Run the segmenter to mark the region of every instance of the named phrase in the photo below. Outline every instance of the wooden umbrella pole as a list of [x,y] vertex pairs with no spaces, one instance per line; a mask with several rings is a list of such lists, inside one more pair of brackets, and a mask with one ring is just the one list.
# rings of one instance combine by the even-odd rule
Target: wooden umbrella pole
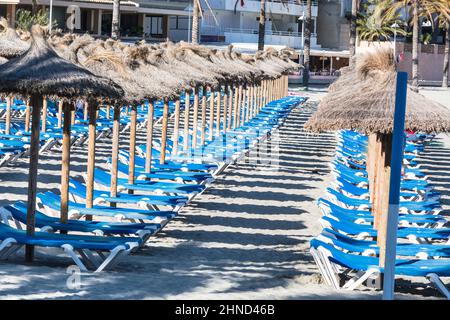
[[197,137],[198,123],[198,119],[199,99],[199,89],[197,86],[194,90],[194,111],[193,116],[192,143],[192,147],[191,145],[192,150],[195,150],[197,145]]
[[280,98],[282,98],[285,94],[285,85],[284,80],[286,76],[284,75],[283,75],[280,80]]
[[152,153],[153,145],[153,144],[154,118],[154,101],[150,100],[148,104],[147,124],[146,145],[145,169],[146,174],[151,172]]
[[178,98],[175,102],[175,113],[174,126],[173,139],[173,143],[172,154],[175,155],[178,153],[179,136],[180,108],[180,101]]
[[282,93],[283,89],[282,88],[282,82],[283,76],[279,78],[278,81],[278,97],[276,98],[281,99],[282,97]]
[[29,132],[30,128],[30,119],[31,115],[30,100],[29,97],[26,102],[25,120],[25,132]]
[[245,118],[245,122],[247,122],[250,120],[251,116],[252,109],[253,93],[253,87],[254,86],[250,85],[247,90],[247,102]]
[[238,107],[240,96],[239,91],[240,85],[239,85],[235,87],[234,96],[233,117],[232,115],[233,121],[233,128],[234,130],[237,126],[238,122]]
[[264,105],[261,107],[264,107],[267,103],[271,102],[269,100],[269,90],[270,80],[266,80],[264,84]]
[[202,97],[201,120],[201,146],[204,146],[206,138],[206,114],[207,94],[207,88],[205,84],[203,87]]
[[230,90],[228,100],[228,113],[227,117],[228,117],[227,123],[228,121],[227,129],[231,131],[233,118],[233,109],[234,93],[235,93],[234,88],[234,84],[231,84],[230,86]]
[[110,117],[110,112],[111,106],[109,102],[106,107],[106,117],[109,121]]
[[[30,157],[29,168],[28,183],[27,206],[27,216],[26,220],[27,224],[26,228],[28,236],[33,236],[35,232],[35,218],[36,204],[37,182],[38,160],[39,156],[40,136],[40,117],[43,99],[38,95],[33,95],[31,98],[31,102],[33,107],[32,112],[31,134],[30,147]],[[26,245],[25,250],[25,260],[31,263],[34,259],[34,246]]]
[[[225,83],[224,90],[224,95],[222,100],[223,102],[223,113],[222,117],[223,131],[225,133],[227,129],[227,122],[228,106],[229,90],[228,83]],[[220,135],[220,131],[219,129],[216,133],[216,136],[219,137]],[[220,109],[220,105],[219,103],[219,107]]]
[[272,100],[273,84],[273,79],[271,79],[268,83],[268,103],[270,103],[273,99]]
[[257,88],[255,84],[253,84],[251,88],[250,106],[249,111],[249,120],[253,118],[254,106],[255,108],[256,100],[256,90]]
[[268,80],[264,80],[261,93],[262,100],[260,105],[260,109],[259,107],[258,112],[267,104],[267,86]]
[[285,87],[285,96],[288,96],[289,94],[289,79],[288,75],[286,75],[285,84],[286,84]]
[[377,242],[380,248],[379,265],[384,267],[385,259],[386,245],[387,217],[389,206],[390,179],[391,175],[391,165],[392,143],[392,134],[383,134],[382,139],[382,152],[384,156],[384,161],[382,164],[382,176],[380,197],[381,197],[379,221],[377,236]]
[[248,122],[250,120],[252,112],[253,105],[253,101],[254,87],[255,86],[251,85],[248,90],[248,96],[247,100],[248,102],[246,116],[246,122]]
[[[209,127],[209,141],[212,141],[214,137],[214,111],[215,113],[214,107],[214,103],[216,98],[215,95],[215,89],[212,87],[210,87],[210,108]],[[219,117],[220,115],[220,109],[218,109],[219,111]]]
[[276,97],[276,79],[272,79],[271,81],[270,92],[270,101],[274,101]]
[[76,102],[73,104],[74,108],[74,112],[72,112],[71,117],[71,124],[73,125],[75,124],[75,120],[77,108],[77,106]]
[[[128,177],[128,184],[133,185],[135,181],[135,165],[136,143],[136,138],[137,116],[137,106],[134,102],[131,106],[130,125],[130,133],[129,154]],[[133,190],[128,190],[128,194],[133,194]]]
[[58,104],[63,105],[64,118],[63,129],[62,154],[61,179],[61,206],[60,219],[61,223],[67,223],[68,219],[69,205],[68,207],[69,195],[69,189],[70,167],[70,150],[71,128],[71,104],[67,101],[60,100]]
[[185,95],[185,102],[184,123],[184,127],[183,131],[184,135],[183,140],[183,152],[187,154],[189,147],[189,141],[190,139],[189,134],[189,130],[190,124],[189,126],[190,118],[190,92],[186,90]]
[[[64,103],[62,99],[58,101],[58,107],[57,122],[58,120],[57,127],[58,129],[62,129],[60,128],[64,125],[62,123],[63,121],[63,105]],[[69,122],[70,120],[72,118],[69,118]]]
[[367,156],[366,167],[368,175],[369,189],[369,198],[371,205],[372,209],[373,207],[374,188],[375,184],[374,182],[375,176],[375,167],[376,163],[374,160],[374,153],[376,146],[376,134],[369,134],[368,137]]
[[382,146],[381,135],[376,134],[376,145],[373,157],[373,161],[375,161],[374,182],[374,186],[373,205],[372,210],[374,217],[374,229],[378,229],[380,213],[380,196],[381,198],[380,188],[382,181],[382,177],[383,169],[382,162],[384,162],[384,156],[382,153]]
[[217,90],[216,113],[216,129],[215,133],[216,137],[219,137],[220,136],[221,128],[221,112],[222,94],[221,85],[219,85]]
[[255,99],[254,106],[252,116],[253,118],[257,113],[260,102],[260,85],[256,85],[255,90],[255,94],[254,101]]
[[162,128],[161,141],[160,160],[160,164],[164,164],[165,162],[166,153],[167,137],[168,122],[169,112],[169,102],[168,98],[164,98],[163,119]]
[[244,109],[245,99],[245,93],[244,86],[241,84],[239,87],[238,107],[237,112],[237,127],[239,127],[241,126],[242,118],[242,113]]
[[244,94],[244,89],[243,85],[240,85],[238,89],[238,102],[237,113],[236,120],[237,118],[237,123],[236,128],[238,128],[240,126],[242,117],[242,113],[244,101],[244,97],[245,93]]
[[[117,197],[118,173],[118,163],[119,149],[120,127],[120,121],[121,103],[115,102],[113,110],[113,122],[112,145],[111,168],[110,195],[112,197]],[[116,203],[111,201],[110,206],[112,207],[116,207]]]
[[262,108],[267,104],[267,97],[268,99],[267,92],[267,84],[268,80],[264,80],[262,84],[261,100],[260,109],[259,107],[258,111]]
[[285,92],[284,85],[284,79],[285,75],[284,75],[280,78],[279,83],[279,98],[282,98],[284,95],[284,90]]
[[276,99],[280,99],[281,97],[281,81],[280,83],[281,78],[281,77],[277,79],[276,92]]
[[46,132],[47,122],[47,99],[45,96],[43,99],[42,117],[42,132]]
[[[94,177],[95,161],[96,135],[96,105],[94,101],[90,100],[88,104],[89,106],[88,110],[89,112],[89,125],[88,136],[89,134],[88,143],[88,157],[87,170],[86,193],[86,208],[92,208],[93,206]],[[92,221],[92,215],[87,215],[85,220]]]
[[255,116],[259,107],[260,101],[261,100],[260,95],[260,85],[256,85],[255,90],[255,97],[254,99],[255,101],[252,116],[253,117]]
[[89,107],[89,103],[90,102],[86,101],[84,103],[84,110],[83,114],[84,118],[83,117],[84,121],[87,121],[88,120],[89,110],[88,111]]
[[268,90],[269,100],[268,98],[269,104],[272,100],[273,102],[273,87],[274,81],[272,78],[269,83]]
[[275,79],[274,78],[271,82],[271,101],[274,101],[276,98],[276,88],[277,80]]
[[247,85],[245,85],[244,90],[243,101],[242,108],[243,106],[242,116],[241,125],[247,122],[247,118],[249,105],[249,93],[250,87]]
[[5,134],[7,134],[9,135],[11,131],[10,132],[11,122],[11,115],[12,99],[14,99],[10,96],[7,96],[6,99],[6,109],[5,128]]
[[274,79],[270,80],[269,87],[269,102],[272,102],[274,99],[273,100],[274,84],[274,80],[272,80]]

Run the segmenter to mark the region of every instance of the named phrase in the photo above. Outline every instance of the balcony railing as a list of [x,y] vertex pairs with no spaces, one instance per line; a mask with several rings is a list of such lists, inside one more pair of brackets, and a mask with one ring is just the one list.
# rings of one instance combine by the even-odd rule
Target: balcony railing
[[[301,37],[303,33],[299,32],[281,31],[270,30],[266,30],[264,35],[278,36],[297,37]],[[254,34],[258,35],[259,31],[255,29],[251,29],[231,28],[226,28],[225,27],[224,32],[232,33],[247,34]],[[310,37],[316,37],[316,33],[312,33]]]
[[[265,0],[268,2],[280,3],[291,4],[298,5],[302,5],[306,6],[307,4],[307,0]],[[312,6],[318,6],[318,0],[312,0]]]

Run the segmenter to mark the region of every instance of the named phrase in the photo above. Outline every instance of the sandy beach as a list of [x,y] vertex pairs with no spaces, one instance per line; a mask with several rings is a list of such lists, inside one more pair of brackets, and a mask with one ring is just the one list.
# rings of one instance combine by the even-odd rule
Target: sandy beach
[[[272,150],[268,155],[258,156],[256,150],[225,171],[208,190],[182,210],[180,216],[173,220],[139,252],[127,258],[112,271],[99,274],[81,273],[81,288],[72,288],[67,285],[69,259],[61,255],[55,259],[53,251],[38,251],[36,264],[28,265],[23,262],[23,251],[9,261],[0,262],[0,299],[7,299],[380,299],[380,292],[370,289],[352,291],[336,291],[322,283],[319,271],[309,253],[309,240],[321,231],[318,221],[321,213],[315,204],[316,199],[322,196],[331,178],[328,165],[333,156],[335,139],[333,134],[310,135],[302,131],[302,125],[315,109],[325,89],[317,89],[304,93],[311,98],[308,103],[295,109],[289,116],[284,125],[270,139],[259,146],[260,150]],[[450,207],[450,138],[440,134],[421,158],[422,165],[441,194],[443,205],[448,214]],[[27,161],[22,160],[12,167],[0,169],[0,205],[26,199]],[[38,187],[40,192],[48,190],[58,192],[60,180],[60,152],[53,152],[41,156]],[[441,298],[437,291],[428,286],[422,278],[398,281],[397,298]],[[72,149],[71,177],[75,177],[86,171],[86,147]],[[105,167],[104,162],[110,154],[110,141],[98,143],[97,163],[99,167]],[[450,101],[449,91],[433,95],[440,102]],[[127,137],[122,137],[122,147],[127,148]]]

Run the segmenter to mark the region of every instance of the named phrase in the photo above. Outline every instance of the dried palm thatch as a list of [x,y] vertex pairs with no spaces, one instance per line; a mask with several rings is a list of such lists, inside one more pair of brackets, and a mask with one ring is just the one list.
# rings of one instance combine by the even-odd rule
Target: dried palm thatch
[[125,57],[126,63],[131,69],[133,73],[133,77],[143,86],[145,87],[145,94],[147,99],[153,100],[163,98],[174,99],[178,97],[181,91],[185,89],[183,82],[176,78],[176,76],[165,70],[163,70],[151,64],[147,63],[147,58],[149,55],[150,49],[147,45],[139,44],[136,46],[129,46],[123,49]]
[[214,81],[213,77],[209,74],[205,74],[199,69],[190,64],[186,57],[186,53],[183,49],[179,49],[175,44],[168,42],[161,45],[165,48],[164,53],[165,61],[169,66],[170,70],[179,75],[183,77],[187,82],[187,83],[193,87],[196,87],[206,85],[211,81]]
[[212,53],[210,49],[199,45],[194,45],[181,42],[177,45],[179,52],[182,53],[185,62],[189,63],[192,66],[209,77],[209,85],[213,87],[217,87],[220,82],[225,80],[225,77],[223,75],[223,71],[220,67],[215,65],[210,58]]
[[20,94],[28,96],[37,94],[51,97],[68,98],[101,98],[117,98],[123,95],[123,90],[115,83],[107,79],[96,76],[86,69],[78,66],[62,58],[50,47],[45,38],[45,31],[41,26],[34,25],[31,30],[32,38],[32,43],[30,48],[24,55],[10,60],[6,63],[0,66],[0,92],[7,94]]
[[[395,106],[396,74],[395,65],[392,51],[387,49],[379,49],[378,51],[364,54],[357,58],[355,68],[345,73],[345,79],[323,98],[316,112],[305,125],[306,130],[317,132],[345,129],[357,130],[366,133],[391,133],[393,129],[393,117]],[[410,130],[429,133],[446,132],[450,131],[450,111],[442,105],[429,100],[423,96],[408,89],[405,128]]]
[[15,29],[8,27],[8,23],[6,19],[0,17],[0,25],[3,29],[3,31],[0,35],[0,57],[6,58],[8,59],[20,56],[26,52],[29,49],[30,45],[24,41],[21,40],[17,34]]
[[261,51],[256,53],[255,58],[255,66],[264,72],[264,79],[272,79],[277,78],[282,74],[282,70],[275,64],[271,63],[269,55],[270,53],[267,51]]
[[145,97],[145,87],[143,87],[142,83],[137,82],[131,70],[125,65],[121,56],[114,52],[107,51],[101,46],[94,44],[83,49],[90,49],[89,51],[83,50],[78,50],[77,55],[77,59],[81,65],[93,73],[100,76],[103,75],[107,77],[121,86],[124,92],[122,96],[118,100],[125,102],[133,103],[141,102]]

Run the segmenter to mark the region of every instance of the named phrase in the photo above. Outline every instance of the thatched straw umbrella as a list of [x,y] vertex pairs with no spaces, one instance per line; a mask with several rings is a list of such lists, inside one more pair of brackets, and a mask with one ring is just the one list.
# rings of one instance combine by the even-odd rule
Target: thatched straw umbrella
[[[0,92],[8,94],[22,95],[29,98],[33,107],[32,114],[32,130],[30,146],[30,162],[28,188],[27,217],[27,234],[33,236],[35,227],[35,220],[37,176],[38,154],[40,139],[40,113],[44,96],[65,99],[81,98],[94,100],[100,97],[108,97],[115,98],[120,97],[123,93],[122,89],[112,81],[96,76],[87,70],[76,65],[60,57],[46,42],[44,29],[37,25],[32,27],[32,43],[30,48],[24,55],[12,59],[0,66]],[[62,178],[62,194],[61,215],[62,221],[67,221],[68,177],[70,128],[64,127],[65,143],[63,147],[63,170],[65,174]],[[26,261],[33,261],[34,247],[26,247]]]
[[[0,25],[3,29],[2,33],[0,33],[0,57],[1,59],[0,64],[6,63],[9,59],[17,57],[25,53],[29,48],[29,44],[21,40],[16,33],[15,29],[9,27],[6,19],[0,17]],[[7,106],[5,124],[5,133],[10,135],[11,114],[11,110],[12,98],[13,97],[9,96],[6,98]]]
[[214,93],[216,89],[220,89],[221,82],[224,82],[225,78],[221,69],[210,60],[211,50],[198,45],[191,45],[184,43],[179,43],[178,48],[179,52],[178,57],[182,56],[184,61],[193,67],[199,70],[200,72],[208,77],[207,81],[203,85],[203,92],[201,106],[202,104],[201,120],[202,118],[201,127],[201,145],[205,145],[206,113],[206,103],[207,87],[209,87],[211,93],[210,102],[210,129],[213,130],[214,102]]
[[[328,93],[321,101],[317,111],[305,125],[306,129],[314,132],[331,131],[344,129],[355,130],[369,135],[369,141],[367,161],[366,165],[368,174],[372,209],[375,219],[375,225],[378,230],[378,241],[381,247],[380,260],[380,265],[384,264],[386,220],[388,206],[389,180],[391,161],[391,149],[394,113],[395,107],[396,81],[397,75],[392,51],[383,49],[357,57],[355,68],[349,70],[341,80],[337,81],[332,93]],[[450,132],[450,111],[442,105],[429,100],[423,96],[408,89],[406,111],[405,130],[409,130],[429,133]]]
[[23,54],[29,49],[30,45],[26,42],[21,40],[17,34],[15,29],[8,27],[8,23],[6,19],[0,17],[0,25],[3,29],[2,33],[0,33],[0,56],[8,59],[12,58],[17,57]]

